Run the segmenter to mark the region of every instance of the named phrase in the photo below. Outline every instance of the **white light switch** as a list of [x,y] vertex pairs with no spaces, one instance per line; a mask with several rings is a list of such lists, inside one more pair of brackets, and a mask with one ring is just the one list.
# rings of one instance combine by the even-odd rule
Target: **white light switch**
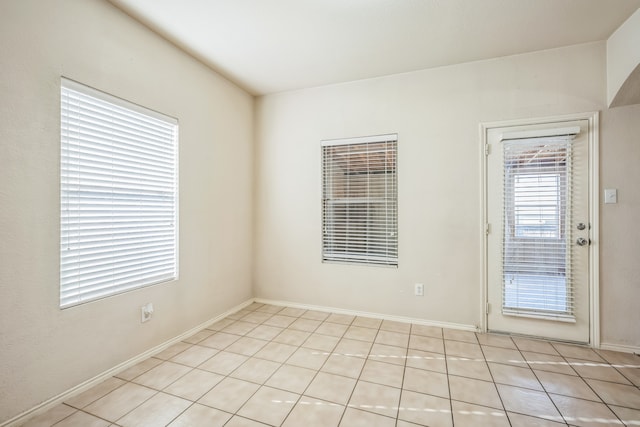
[[613,204],[617,203],[617,189],[605,189],[604,192],[604,203],[607,204]]

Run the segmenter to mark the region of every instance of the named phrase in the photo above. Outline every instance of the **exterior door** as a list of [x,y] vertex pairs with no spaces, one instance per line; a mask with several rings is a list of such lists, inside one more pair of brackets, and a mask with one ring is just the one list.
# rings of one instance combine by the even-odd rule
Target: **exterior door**
[[589,119],[514,126],[486,127],[486,157],[487,277],[487,330],[584,343],[589,342],[590,335],[589,254],[590,237],[589,198]]

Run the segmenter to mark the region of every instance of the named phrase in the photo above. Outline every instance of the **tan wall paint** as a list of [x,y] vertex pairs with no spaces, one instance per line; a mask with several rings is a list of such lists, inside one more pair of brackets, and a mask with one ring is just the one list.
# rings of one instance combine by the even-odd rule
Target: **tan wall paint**
[[[636,92],[640,92],[637,88],[640,80],[640,73],[637,71],[640,66],[640,50],[638,47],[640,44],[640,8],[635,13],[628,18],[610,37],[607,41],[607,101],[609,106],[628,105],[634,101],[638,102],[638,93],[631,94],[626,92],[633,88]],[[628,99],[633,96],[633,100],[630,103]]]
[[[256,162],[257,208],[254,279],[256,297],[366,311],[467,325],[480,325],[482,300],[481,152],[479,126],[481,122],[540,117],[598,110],[605,106],[605,43],[595,43],[554,50],[428,70],[357,82],[265,96],[258,99],[256,111]],[[399,269],[321,263],[321,223],[320,140],[398,132]],[[413,296],[413,283],[425,283],[425,297]]]
[[600,208],[601,227],[600,232],[600,267],[601,323],[602,345],[608,344],[635,347],[636,351],[640,346],[640,311],[637,306],[640,299],[640,227],[638,223],[640,216],[640,138],[640,105],[624,106],[603,111],[601,118],[601,172],[600,176],[601,192],[601,200],[604,201],[603,190],[607,188],[618,188],[618,204],[602,204]]
[[[480,324],[481,259],[479,122],[601,110],[606,98],[604,42],[263,97],[256,104],[256,158],[254,154],[253,98],[100,0],[8,0],[0,3],[0,199],[0,422],[181,333],[252,296],[471,325]],[[180,280],[61,311],[58,307],[59,87],[60,74],[180,119]],[[320,139],[399,132],[400,267],[392,270],[320,263]],[[637,313],[632,304],[640,295],[637,238],[627,238],[640,211],[634,185],[638,181],[636,139],[640,111],[636,106],[605,111],[601,121],[602,187],[618,187],[620,204],[601,208],[602,342],[640,346]],[[152,322],[139,324],[139,306],[151,300],[157,309]],[[412,296],[415,282],[425,283],[425,298]],[[251,288],[252,272],[255,276],[254,295]]]
[[[102,0],[3,0],[0,4],[0,238],[0,423],[221,313],[251,297],[253,98]],[[178,118],[180,125],[179,159],[180,277],[176,282],[162,284],[61,311],[58,307],[59,201],[59,92],[61,75]],[[153,301],[156,310],[152,321],[140,324],[140,305]]]

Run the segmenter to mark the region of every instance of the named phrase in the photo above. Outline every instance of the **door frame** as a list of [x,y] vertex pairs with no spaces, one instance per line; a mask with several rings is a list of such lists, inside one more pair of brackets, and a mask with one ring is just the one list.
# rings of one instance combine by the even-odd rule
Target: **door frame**
[[588,143],[589,157],[588,172],[589,222],[591,226],[591,243],[588,248],[589,254],[589,345],[594,348],[600,348],[600,325],[599,268],[599,111],[535,118],[480,123],[479,129],[480,133],[481,177],[480,181],[482,198],[481,232],[482,236],[482,258],[481,321],[481,330],[486,333],[488,326],[488,264],[489,260],[488,247],[488,185],[487,180],[488,142],[487,137],[489,129],[512,126],[522,126],[540,124],[550,124],[567,121],[588,120]]

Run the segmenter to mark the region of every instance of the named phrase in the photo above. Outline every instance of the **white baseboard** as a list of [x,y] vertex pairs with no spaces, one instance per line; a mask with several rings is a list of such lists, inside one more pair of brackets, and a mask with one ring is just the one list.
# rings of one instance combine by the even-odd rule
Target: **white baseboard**
[[29,419],[45,412],[68,399],[85,391],[109,378],[142,361],[158,353],[222,319],[246,307],[255,301],[250,299],[229,310],[192,328],[187,331],[124,362],[87,380],[82,383],[67,390],[24,412],[0,424],[0,427],[16,427],[24,423]]
[[[302,304],[289,301],[273,300],[262,298],[254,298],[254,302],[279,306],[296,308],[341,314],[369,317],[385,320],[389,320],[428,326],[433,326],[461,330],[476,332],[481,332],[477,326],[436,321],[414,318],[351,310],[337,308],[333,307],[319,306],[307,304]],[[599,349],[628,353],[632,353],[640,355],[640,347],[624,345],[604,343],[600,342]]]
[[396,321],[404,323],[410,323],[427,326],[431,326],[476,332],[480,331],[476,326],[446,322],[433,321],[422,319],[391,315],[343,309],[333,307],[319,306],[298,303],[287,301],[282,301],[259,298],[253,298],[256,303],[266,304],[311,310],[341,314],[367,317],[385,320]]
[[616,344],[601,343],[599,348],[603,350],[607,350],[619,352],[639,354],[640,356],[640,347],[636,346],[632,346]]

